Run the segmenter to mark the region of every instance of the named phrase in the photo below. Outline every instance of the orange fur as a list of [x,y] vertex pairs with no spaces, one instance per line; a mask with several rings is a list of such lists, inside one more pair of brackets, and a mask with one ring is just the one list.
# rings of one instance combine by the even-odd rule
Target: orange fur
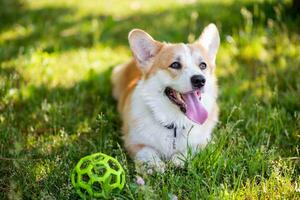
[[130,109],[131,105],[130,104],[130,100],[132,92],[134,89],[138,81],[142,77],[142,73],[140,69],[138,68],[134,59],[133,59],[128,62],[129,63],[124,64],[121,66],[114,68],[112,76],[113,91],[113,95],[118,101],[118,110],[122,115],[123,123],[122,127],[123,139],[125,140],[125,144],[127,151],[128,149],[129,154],[133,154],[143,147],[134,145],[132,146],[127,146],[128,142],[129,121],[133,120],[129,120],[130,116],[126,115]]
[[142,75],[142,73],[138,67],[137,68],[136,63],[133,58],[131,61],[121,66],[121,68],[116,67],[113,72],[112,76],[113,90],[113,95],[118,101],[118,111],[123,114],[124,108],[127,104],[128,105],[127,101],[131,94],[137,83],[140,79]]
[[143,148],[146,146],[143,144],[133,144],[135,145],[131,145],[127,147],[128,154],[129,153],[132,157],[134,155]]

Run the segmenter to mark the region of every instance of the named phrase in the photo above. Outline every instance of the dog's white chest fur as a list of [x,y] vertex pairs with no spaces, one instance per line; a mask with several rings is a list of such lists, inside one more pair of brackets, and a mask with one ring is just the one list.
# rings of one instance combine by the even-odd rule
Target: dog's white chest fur
[[[185,156],[189,148],[195,152],[199,148],[204,147],[210,139],[212,129],[215,123],[209,123],[202,125],[198,125],[185,120],[184,126],[176,127],[176,135],[174,132],[174,128],[167,128],[166,126],[155,119],[155,117],[153,113],[146,104],[144,100],[141,96],[141,88],[137,87],[133,93],[132,98],[131,113],[131,117],[134,122],[130,124],[129,133],[129,140],[131,144],[144,144],[149,147],[153,148],[153,150],[157,152],[160,158],[168,160],[172,159],[172,156],[181,154]],[[174,116],[178,115],[177,111],[161,109],[162,112],[168,112],[169,115]],[[164,117],[165,113],[156,113]],[[179,121],[183,121],[183,119],[178,119]]]

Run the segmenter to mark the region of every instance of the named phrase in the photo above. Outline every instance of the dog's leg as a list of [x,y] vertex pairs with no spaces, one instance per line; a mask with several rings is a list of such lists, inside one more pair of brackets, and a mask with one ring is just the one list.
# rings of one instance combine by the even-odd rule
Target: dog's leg
[[183,168],[186,160],[186,155],[181,153],[176,153],[174,154],[173,154],[171,158],[171,162],[177,167]]
[[137,163],[142,165],[146,164],[147,169],[148,167],[147,173],[152,173],[152,169],[158,172],[163,173],[164,173],[165,169],[165,163],[161,160],[157,151],[150,147],[144,147],[136,153],[135,158]]

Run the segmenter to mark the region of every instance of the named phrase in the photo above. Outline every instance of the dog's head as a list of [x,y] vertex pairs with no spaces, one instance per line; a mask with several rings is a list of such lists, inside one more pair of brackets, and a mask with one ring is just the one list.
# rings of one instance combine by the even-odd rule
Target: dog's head
[[155,118],[164,124],[175,123],[179,125],[185,125],[188,119],[198,124],[203,124],[206,120],[211,109],[217,97],[217,88],[214,74],[216,54],[219,47],[220,41],[218,30],[214,24],[210,24],[204,30],[198,40],[190,44],[185,44],[181,43],[177,44],[163,43],[155,40],[148,34],[141,30],[135,29],[130,32],[128,37],[131,49],[138,66],[142,72],[143,76],[137,87],[141,89],[141,96],[154,114]]

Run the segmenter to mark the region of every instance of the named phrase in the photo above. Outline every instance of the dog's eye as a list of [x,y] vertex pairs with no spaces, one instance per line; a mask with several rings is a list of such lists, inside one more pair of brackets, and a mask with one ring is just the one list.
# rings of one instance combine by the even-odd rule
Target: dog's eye
[[206,69],[207,65],[205,62],[201,62],[199,66],[201,70],[202,70]]
[[177,69],[181,69],[182,67],[180,63],[178,62],[173,62],[170,66],[170,68]]

